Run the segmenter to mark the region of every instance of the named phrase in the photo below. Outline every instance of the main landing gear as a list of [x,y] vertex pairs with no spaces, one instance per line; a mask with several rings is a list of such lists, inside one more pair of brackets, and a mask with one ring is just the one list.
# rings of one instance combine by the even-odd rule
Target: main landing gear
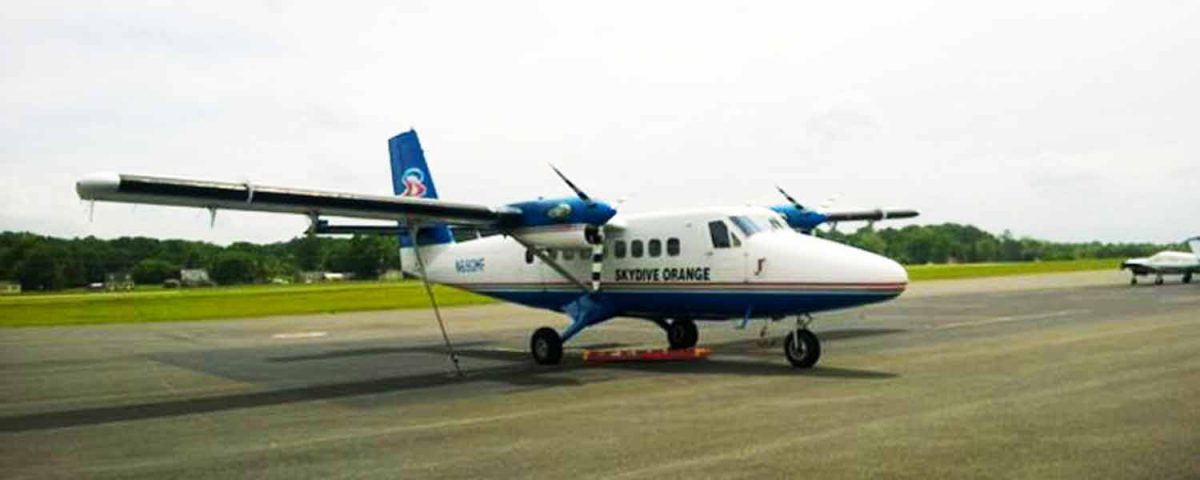
[[671,322],[665,327],[669,344],[671,349],[685,349],[695,347],[698,341],[698,330],[696,325],[692,320],[678,319]]
[[536,330],[531,337],[530,350],[535,362],[540,365],[554,365],[560,363],[563,355],[563,342],[560,336],[554,329],[547,327],[543,327]]

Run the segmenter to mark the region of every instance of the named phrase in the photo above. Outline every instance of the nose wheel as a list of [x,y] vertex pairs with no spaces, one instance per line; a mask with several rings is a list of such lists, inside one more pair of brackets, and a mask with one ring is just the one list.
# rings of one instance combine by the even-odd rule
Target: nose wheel
[[817,336],[809,330],[805,328],[800,328],[795,330],[787,336],[784,345],[784,352],[787,359],[794,367],[801,368],[810,368],[818,362],[821,354],[820,342]]
[[557,332],[553,329],[548,327],[543,327],[536,330],[531,337],[530,350],[535,362],[540,365],[555,365],[560,363],[562,359],[563,351],[562,347],[563,343],[561,338]]

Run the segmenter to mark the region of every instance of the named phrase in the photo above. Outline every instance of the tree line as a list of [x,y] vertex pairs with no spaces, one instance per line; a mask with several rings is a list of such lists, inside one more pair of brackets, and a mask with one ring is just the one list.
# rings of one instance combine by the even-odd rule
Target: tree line
[[1095,242],[1073,243],[1052,242],[1028,238],[1018,238],[1008,231],[995,235],[970,225],[948,223],[939,225],[912,225],[901,228],[889,228],[878,230],[868,226],[849,234],[836,231],[817,233],[821,237],[851,245],[892,258],[901,263],[909,265],[924,264],[1042,261],[1106,258],[1122,258],[1147,256],[1165,249],[1187,249],[1181,244],[1128,243],[1111,243]]
[[[374,279],[384,271],[400,267],[397,237],[382,235],[358,235],[348,238],[336,238],[303,236],[282,242],[258,244],[239,242],[224,246],[188,240],[161,240],[143,237],[124,237],[108,240],[91,237],[64,239],[23,232],[0,232],[0,280],[19,282],[25,291],[52,290],[78,287],[106,280],[109,273],[128,273],[137,284],[160,284],[168,279],[178,278],[180,269],[206,269],[214,282],[223,285],[265,282],[277,278],[294,279],[300,272],[321,271],[348,272],[361,279]],[[1149,255],[1160,250],[1183,246],[1146,243],[1060,243],[1014,237],[1010,232],[994,235],[969,225],[944,224],[940,225],[917,225],[879,230],[867,227],[852,233],[818,232],[819,236],[885,255],[905,264],[994,262],[1136,257]]]
[[84,286],[97,282],[105,282],[110,273],[129,274],[134,282],[140,284],[162,284],[166,279],[179,278],[180,269],[206,269],[212,281],[223,285],[265,282],[276,278],[293,279],[301,272],[318,271],[349,272],[357,278],[372,279],[389,269],[400,268],[398,239],[391,236],[355,236],[350,239],[302,236],[283,242],[264,244],[237,242],[224,247],[210,243],[184,240],[161,240],[143,237],[124,237],[108,240],[91,237],[65,239],[20,232],[2,232],[0,236],[0,280],[20,282],[24,291],[54,290]]

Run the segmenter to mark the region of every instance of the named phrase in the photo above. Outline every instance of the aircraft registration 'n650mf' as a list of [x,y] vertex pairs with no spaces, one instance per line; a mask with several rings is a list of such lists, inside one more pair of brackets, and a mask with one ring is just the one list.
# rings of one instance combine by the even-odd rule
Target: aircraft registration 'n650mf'
[[[697,321],[795,318],[796,327],[784,342],[784,354],[791,364],[807,369],[820,358],[820,340],[807,328],[812,313],[887,301],[903,293],[908,281],[905,269],[889,258],[794,231],[808,231],[826,219],[871,221],[896,216],[915,216],[914,211],[813,212],[795,203],[773,207],[709,207],[640,214],[619,214],[611,205],[589,196],[560,172],[554,170],[575,193],[574,197],[524,201],[498,207],[440,200],[414,130],[389,139],[395,197],[337,193],[257,185],[119,174],[98,174],[77,182],[77,193],[84,200],[138,203],[209,208],[300,214],[311,217],[315,233],[394,232],[400,235],[402,265],[425,282],[447,284],[511,302],[565,313],[571,321],[561,331],[546,327],[534,331],[530,343],[531,355],[538,364],[557,364],[563,356],[562,345],[587,328],[618,316],[645,319],[663,328],[671,348],[692,348],[698,341]],[[398,227],[329,226],[321,216],[395,220]],[[502,234],[455,243],[450,226],[465,226],[497,231]]]

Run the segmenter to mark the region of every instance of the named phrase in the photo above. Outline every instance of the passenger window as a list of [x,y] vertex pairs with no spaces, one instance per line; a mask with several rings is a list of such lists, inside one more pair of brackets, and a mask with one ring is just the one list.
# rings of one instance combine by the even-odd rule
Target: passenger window
[[566,249],[562,251],[562,256],[563,260],[573,260],[575,251],[570,249]]
[[641,258],[643,255],[643,242],[640,240],[633,240],[630,244],[631,256],[635,258]]
[[624,258],[626,255],[626,244],[624,240],[616,240],[613,245],[613,253],[616,258]]
[[661,256],[662,252],[662,242],[658,239],[651,239],[648,243],[648,252],[650,257],[657,257]]
[[667,241],[667,252],[668,256],[678,256],[680,253],[680,240],[677,238],[669,238]]
[[708,224],[713,247],[716,248],[729,248],[730,244],[728,228],[724,222],[720,221],[713,221]]

